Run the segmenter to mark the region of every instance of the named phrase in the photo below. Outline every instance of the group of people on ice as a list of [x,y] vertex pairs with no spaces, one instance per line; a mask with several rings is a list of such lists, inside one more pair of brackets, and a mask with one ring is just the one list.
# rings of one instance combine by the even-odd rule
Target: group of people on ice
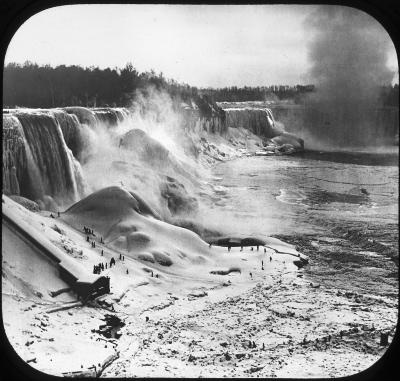
[[[108,268],[108,264],[106,261],[105,266],[103,262],[102,262],[97,265],[94,265],[93,269],[93,273],[96,274],[100,274],[102,270],[103,271]],[[112,257],[109,264],[109,268],[110,268],[114,265],[115,267],[115,259]]]

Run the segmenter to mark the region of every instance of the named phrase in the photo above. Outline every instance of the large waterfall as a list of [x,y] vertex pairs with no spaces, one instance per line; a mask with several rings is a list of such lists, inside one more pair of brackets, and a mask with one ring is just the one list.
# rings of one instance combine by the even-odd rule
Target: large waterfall
[[95,128],[101,124],[107,127],[113,127],[125,119],[128,115],[128,111],[123,109],[101,109],[69,108],[48,110],[42,109],[20,109],[4,110],[3,121],[3,193],[8,194],[20,195],[44,203],[46,207],[50,207],[49,201],[53,200],[59,205],[67,204],[79,200],[85,193],[85,182],[83,177],[80,163],[77,159],[84,148],[82,132],[86,128]]
[[[86,165],[92,154],[93,149],[101,150],[116,143],[108,141],[125,132],[124,128],[118,129],[124,124],[129,129],[141,128],[138,119],[133,117],[132,111],[124,108],[100,108],[66,107],[50,109],[9,109],[3,110],[3,193],[10,195],[19,195],[38,202],[45,208],[54,209],[56,205],[65,207],[78,200],[89,192],[89,188],[85,182],[81,166]],[[182,107],[180,111],[182,118],[175,119],[183,123],[183,129],[195,133],[199,131],[205,131],[222,135],[226,131],[225,120],[225,115],[223,111],[205,113],[196,106]]]

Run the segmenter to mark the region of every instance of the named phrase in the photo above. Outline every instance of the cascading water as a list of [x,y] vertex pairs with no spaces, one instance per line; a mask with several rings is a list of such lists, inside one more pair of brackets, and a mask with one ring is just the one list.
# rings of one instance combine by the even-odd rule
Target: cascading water
[[[88,193],[86,187],[81,165],[85,165],[85,178],[93,187],[92,168],[88,163],[93,163],[93,157],[104,149],[103,145],[104,139],[109,140],[115,138],[115,148],[111,142],[110,149],[118,148],[119,136],[135,127],[137,121],[133,117],[132,111],[124,108],[98,108],[90,109],[82,107],[67,107],[51,109],[4,109],[3,122],[3,193],[11,195],[19,195],[43,204],[45,208],[54,209],[54,201],[61,207],[66,207]],[[184,113],[183,118],[177,118],[176,122],[184,124],[184,130],[190,131],[199,130],[211,133],[223,134],[226,130],[225,118],[220,115],[225,113],[212,110],[207,114],[192,105],[189,110],[190,118]],[[164,135],[155,138],[161,140],[172,131],[167,130]]]
[[283,133],[283,131],[278,127],[274,119],[272,112],[269,108],[249,108],[225,108],[227,126],[236,128],[243,127],[251,131],[258,136],[264,136],[267,138],[272,138]]
[[78,119],[80,124],[84,124],[89,126],[92,127],[96,127],[98,122],[98,121],[95,114],[92,110],[82,107],[74,106],[76,107],[66,107],[62,109],[64,110],[69,114],[75,115]]
[[26,172],[27,165],[27,161],[22,127],[18,119],[14,116],[7,113],[3,117],[3,193],[10,194],[20,195],[20,185],[22,185],[22,178],[21,174]]
[[20,195],[30,199],[43,202],[49,206],[49,200],[53,199],[61,206],[78,200],[87,193],[86,186],[79,160],[85,160],[88,153],[89,135],[94,133],[99,127],[112,128],[129,118],[129,110],[122,108],[100,108],[91,110],[83,107],[67,107],[54,109],[10,109],[4,110],[3,121],[3,193],[8,194]]
[[107,127],[113,127],[117,126],[120,121],[122,117],[122,115],[116,111],[112,109],[98,108],[99,109],[94,109],[93,111],[98,122],[98,124],[100,123],[106,126]]
[[61,128],[64,139],[66,144],[71,150],[74,156],[76,158],[83,148],[83,144],[81,134],[81,126],[78,117],[74,114],[70,114],[61,109],[56,109],[48,111],[53,115],[57,121]]
[[[10,179],[3,187],[5,193],[18,194],[34,200],[46,200],[49,196],[61,204],[66,201],[77,201],[84,193],[84,181],[79,164],[66,144],[60,124],[54,114],[44,111],[17,111],[9,115],[5,115],[3,120],[8,120],[9,127],[13,127],[14,136],[4,130],[12,131],[10,128],[3,130],[3,138],[8,146],[20,141],[20,153],[13,150],[8,150],[10,158],[3,173],[3,178]],[[18,186],[14,185],[16,177]]]

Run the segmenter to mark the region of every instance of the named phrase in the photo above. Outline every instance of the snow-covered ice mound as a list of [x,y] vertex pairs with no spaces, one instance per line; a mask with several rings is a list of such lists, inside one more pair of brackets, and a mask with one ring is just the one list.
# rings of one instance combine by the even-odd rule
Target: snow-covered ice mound
[[165,266],[180,265],[186,267],[188,263],[204,263],[212,254],[207,244],[196,234],[186,229],[175,226],[162,221],[158,214],[136,194],[118,186],[113,186],[98,191],[83,199],[68,209],[63,215],[62,219],[80,231],[85,226],[90,228],[103,237],[104,242],[129,257]]
[[[132,129],[123,135],[120,139],[120,146],[125,149],[132,151],[138,156],[139,161],[152,168],[165,173],[176,173],[186,178],[192,178],[191,172],[193,172],[193,168],[185,168],[185,164],[176,157],[177,152],[173,153],[171,152],[159,142],[148,135],[145,131],[138,129]],[[189,159],[186,156],[185,159]]]

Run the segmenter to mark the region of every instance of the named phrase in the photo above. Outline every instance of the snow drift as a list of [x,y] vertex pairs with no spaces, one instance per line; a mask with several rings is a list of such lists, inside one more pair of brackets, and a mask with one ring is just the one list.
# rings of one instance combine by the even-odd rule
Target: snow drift
[[171,225],[161,220],[158,214],[136,194],[121,187],[114,186],[103,189],[94,193],[75,204],[66,211],[62,218],[66,222],[77,229],[82,230],[83,225],[88,226],[103,236],[104,242],[119,251],[132,258],[153,263],[157,263],[162,266],[181,265],[185,266],[189,263],[196,263],[204,261],[211,256],[207,243],[200,239],[198,235],[186,229]]

